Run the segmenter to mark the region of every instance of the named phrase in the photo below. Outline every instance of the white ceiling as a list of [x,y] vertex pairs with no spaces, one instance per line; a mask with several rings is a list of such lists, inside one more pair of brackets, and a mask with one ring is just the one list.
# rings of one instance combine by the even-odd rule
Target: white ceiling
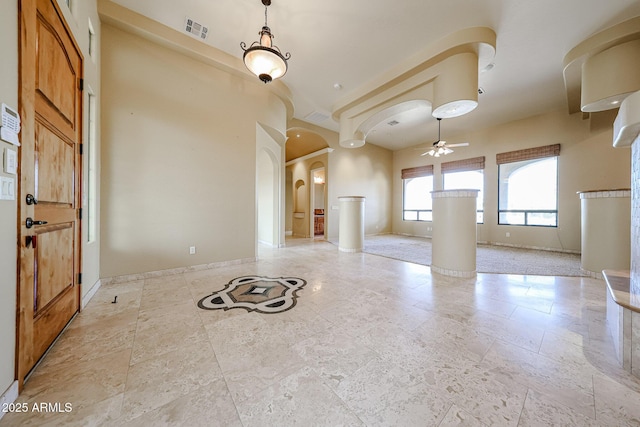
[[[457,142],[447,135],[479,129],[552,110],[567,108],[566,93],[562,75],[563,58],[571,49],[594,33],[640,14],[640,0],[399,0],[392,2],[373,0],[273,0],[268,12],[268,23],[275,37],[273,42],[284,52],[290,52],[289,70],[282,80],[292,91],[296,118],[303,120],[313,112],[331,113],[334,106],[366,82],[373,80],[402,60],[421,50],[430,43],[463,28],[481,26],[493,28],[497,35],[494,69],[479,74],[479,85],[486,92],[479,96],[479,105],[473,112],[458,118],[442,120],[442,137],[450,142]],[[253,43],[264,21],[264,7],[260,0],[111,0],[181,32],[187,16],[209,28],[208,44],[240,58],[243,53],[239,42]],[[394,150],[422,143],[429,144],[437,139],[437,125],[428,108],[401,114],[393,118],[400,123],[392,127],[383,123],[367,136],[367,141]],[[338,131],[338,124],[331,119],[317,125]],[[333,88],[337,82],[342,89]]]

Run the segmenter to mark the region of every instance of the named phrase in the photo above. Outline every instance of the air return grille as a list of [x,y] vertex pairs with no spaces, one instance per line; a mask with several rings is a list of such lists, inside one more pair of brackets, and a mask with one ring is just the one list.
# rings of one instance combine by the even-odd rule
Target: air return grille
[[208,32],[208,28],[197,22],[187,17],[185,21],[185,31],[195,37],[204,40],[207,38]]
[[305,120],[314,123],[322,123],[326,121],[330,118],[330,113],[319,111],[314,111],[306,116],[305,115]]

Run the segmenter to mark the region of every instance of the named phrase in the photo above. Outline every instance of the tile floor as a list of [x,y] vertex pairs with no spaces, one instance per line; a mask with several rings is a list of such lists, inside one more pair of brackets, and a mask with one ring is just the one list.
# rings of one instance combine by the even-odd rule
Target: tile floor
[[[338,253],[337,247],[327,242],[298,240],[281,249],[261,248],[259,262],[102,287],[84,311],[74,320],[26,384],[17,403],[71,403],[72,412],[5,414],[0,426],[58,425],[221,426],[360,426],[545,426],[640,426],[640,381],[618,367],[605,321],[605,284],[597,279],[481,274],[475,279],[455,279],[431,274],[428,267],[371,255]],[[196,302],[240,275],[295,276],[308,281],[293,309],[279,314],[248,313],[244,310],[210,311],[196,308]]]

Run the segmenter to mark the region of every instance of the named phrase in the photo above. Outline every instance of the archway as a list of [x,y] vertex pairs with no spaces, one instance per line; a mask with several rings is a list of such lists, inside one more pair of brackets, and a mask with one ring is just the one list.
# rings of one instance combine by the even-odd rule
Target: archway
[[284,135],[281,144],[273,137],[278,133],[257,123],[256,130],[256,244],[260,243],[275,247],[281,247],[284,243],[284,219],[283,215],[284,209],[284,182],[282,161],[284,153]]

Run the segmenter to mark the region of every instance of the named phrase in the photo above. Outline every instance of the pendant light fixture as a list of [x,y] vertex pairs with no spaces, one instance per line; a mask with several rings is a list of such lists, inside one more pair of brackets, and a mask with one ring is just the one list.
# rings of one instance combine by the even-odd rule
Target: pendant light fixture
[[278,47],[272,44],[273,35],[267,23],[267,8],[271,4],[271,0],[261,0],[265,8],[265,23],[259,33],[260,39],[252,43],[249,49],[243,41],[240,45],[244,52],[243,60],[247,68],[263,82],[268,83],[275,79],[282,77],[286,73],[288,66],[287,61],[291,56],[289,52],[283,55]]

